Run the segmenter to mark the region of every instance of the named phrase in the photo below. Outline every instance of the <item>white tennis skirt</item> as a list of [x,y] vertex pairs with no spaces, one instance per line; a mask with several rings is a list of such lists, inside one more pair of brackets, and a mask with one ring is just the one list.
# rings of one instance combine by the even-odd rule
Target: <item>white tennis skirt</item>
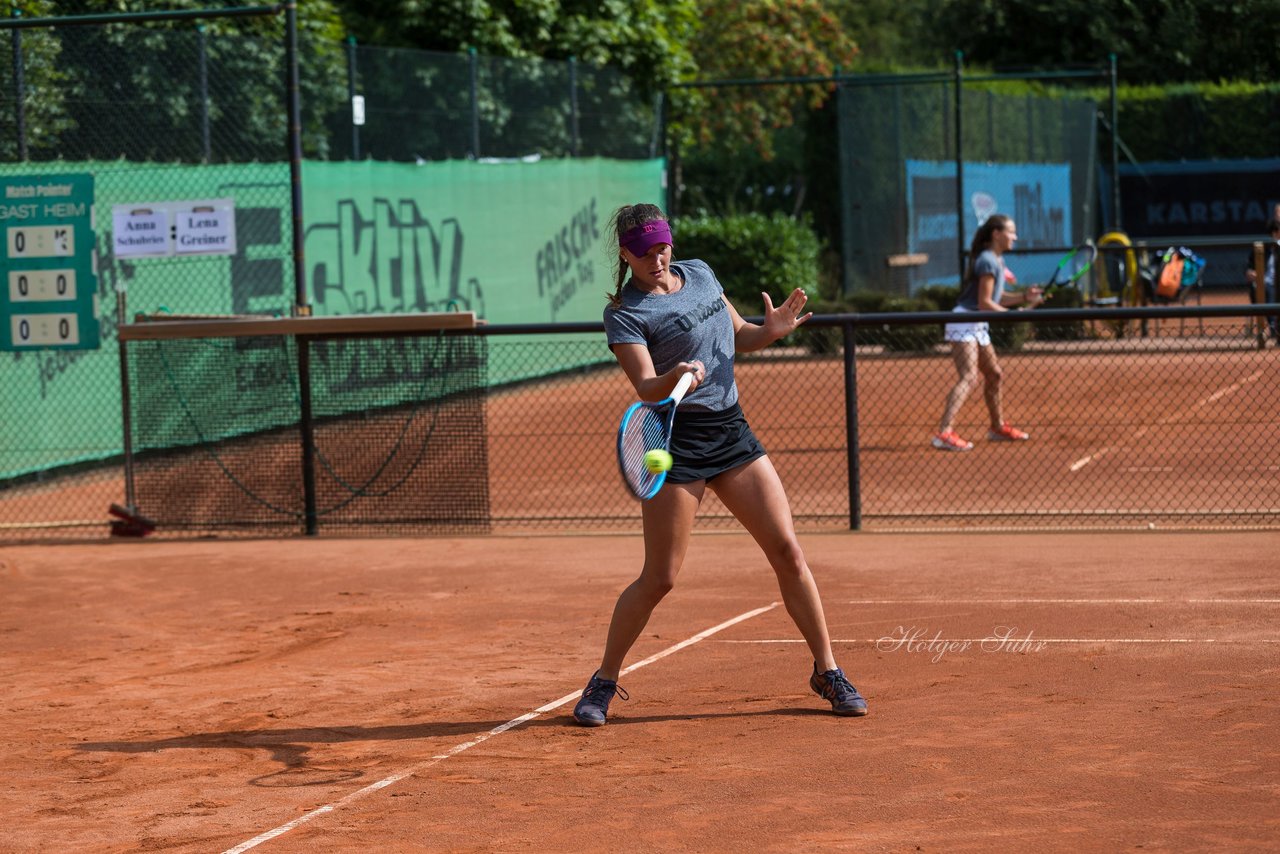
[[[945,324],[944,339],[949,342],[972,342],[982,346],[987,346],[991,344],[988,322],[959,322]],[[965,313],[970,310],[957,305],[952,311],[959,313]]]

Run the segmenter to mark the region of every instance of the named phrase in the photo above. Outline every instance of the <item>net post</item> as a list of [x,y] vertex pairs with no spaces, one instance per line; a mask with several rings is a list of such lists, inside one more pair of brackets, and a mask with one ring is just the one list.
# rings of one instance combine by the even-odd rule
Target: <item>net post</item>
[[296,335],[299,399],[299,425],[300,431],[304,518],[304,531],[307,536],[316,536],[318,527],[318,518],[315,470],[315,448],[310,362],[310,351],[311,337],[306,335]]
[[849,510],[849,526],[851,530],[861,530],[862,526],[861,504],[857,377],[856,364],[855,331],[853,322],[847,319],[842,325],[846,411],[846,437],[848,468]]
[[[126,340],[117,333],[117,339],[120,373],[122,428],[124,495],[125,505],[132,513],[136,508],[135,467],[133,453],[131,389],[129,374],[129,366]],[[116,289],[117,305],[117,330],[126,323],[126,293],[122,284],[118,284]]]

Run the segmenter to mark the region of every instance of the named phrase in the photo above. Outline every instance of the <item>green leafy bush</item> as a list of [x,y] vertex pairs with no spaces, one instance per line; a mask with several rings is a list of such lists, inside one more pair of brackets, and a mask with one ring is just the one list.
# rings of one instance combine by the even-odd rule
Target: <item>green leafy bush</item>
[[[1143,163],[1193,159],[1269,158],[1275,155],[1275,141],[1280,134],[1280,83],[1234,81],[1225,82],[1178,83],[1166,85],[1120,85],[1117,90],[1118,123],[1120,136],[1129,151],[1124,155]],[[1090,95],[1102,109],[1109,103],[1109,90],[1095,87],[1081,93]],[[1109,134],[1098,133],[1099,155],[1109,158],[1111,142]]]
[[767,292],[776,306],[796,287],[805,288],[811,299],[818,298],[820,241],[807,222],[797,220],[780,213],[769,215],[751,213],[722,217],[682,218],[673,225],[676,258],[701,259],[712,267],[734,306],[743,316],[760,315],[764,307],[761,292]]

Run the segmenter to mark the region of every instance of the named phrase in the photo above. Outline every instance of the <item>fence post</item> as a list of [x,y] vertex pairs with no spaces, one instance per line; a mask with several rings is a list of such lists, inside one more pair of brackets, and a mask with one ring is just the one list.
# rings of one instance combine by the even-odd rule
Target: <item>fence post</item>
[[348,36],[347,41],[348,101],[351,110],[352,120],[352,160],[357,161],[361,160],[360,149],[360,124],[357,120],[356,111],[357,83],[357,67],[356,40],[354,36]]
[[840,266],[840,298],[847,297],[850,292],[851,282],[850,267],[851,261],[848,249],[850,242],[848,235],[851,227],[849,212],[850,199],[847,157],[848,147],[851,143],[846,125],[842,77],[842,69],[837,65],[835,72],[833,103],[836,120],[836,147],[837,179],[840,203],[838,208],[839,212],[839,227],[841,239]]
[[480,159],[480,151],[479,114],[478,101],[478,58],[476,49],[473,47],[468,49],[469,59],[469,77],[471,112],[471,155],[473,159]]
[[202,162],[209,163],[211,159],[210,116],[210,105],[209,101],[206,28],[204,24],[197,24],[197,31],[199,92],[201,115],[201,122]]
[[852,321],[847,320],[842,323],[844,354],[844,372],[846,412],[846,437],[848,468],[849,512],[849,525],[851,530],[861,530],[862,523],[860,483],[860,464],[855,329]]
[[1024,96],[1025,100],[1026,133],[1027,139],[1027,162],[1035,162],[1035,142],[1036,138],[1034,116],[1033,96],[1029,93]]
[[[1251,301],[1255,304],[1263,304],[1267,302],[1265,291],[1265,277],[1266,267],[1264,246],[1262,242],[1253,242],[1253,268],[1255,273],[1254,286],[1254,292],[1251,296]],[[1254,320],[1256,332],[1256,341],[1258,349],[1266,349],[1266,333],[1269,319],[1265,316],[1256,316]]]
[[993,91],[987,90],[986,94],[987,108],[987,160],[995,162],[997,159],[995,147],[996,147],[995,117],[996,107],[995,95]]
[[1118,109],[1117,89],[1118,85],[1117,56],[1113,52],[1109,56],[1109,82],[1110,104],[1111,142],[1111,163],[1113,222],[1112,231],[1123,231],[1123,226],[1121,208],[1121,200],[1120,177],[1118,173],[1119,154]]
[[[304,254],[301,172],[302,159],[300,91],[296,0],[286,0],[284,7],[286,18],[286,56],[287,72],[288,148],[290,160],[292,199],[292,240],[294,259],[295,297],[294,316],[310,316],[311,308],[307,300]],[[305,533],[310,536],[317,533],[317,504],[314,462],[314,429],[311,417],[310,342],[306,336],[296,336],[300,409],[299,427],[300,431]]]
[[667,119],[667,112],[665,92],[660,90],[654,96],[654,131],[650,142],[649,155],[652,160],[660,156],[665,158],[667,154],[666,145]]
[[[17,135],[18,157],[19,161],[26,161],[28,156],[25,115],[25,90],[24,67],[21,48],[21,30],[16,28],[12,30],[12,53],[16,131]],[[22,14],[21,10],[15,6],[12,10],[12,17],[19,18]]]
[[963,289],[966,250],[965,241],[964,191],[963,184],[962,98],[963,52],[958,50],[955,53],[954,88],[955,166],[956,171],[955,190],[959,280]]
[[579,116],[577,66],[576,56],[570,56],[568,60],[569,71],[570,105],[570,145],[569,156],[573,158],[578,156],[579,136]]

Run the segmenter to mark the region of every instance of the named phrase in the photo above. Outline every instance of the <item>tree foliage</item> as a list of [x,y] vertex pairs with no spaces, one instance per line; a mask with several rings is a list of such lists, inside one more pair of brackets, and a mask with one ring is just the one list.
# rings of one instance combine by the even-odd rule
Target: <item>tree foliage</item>
[[928,33],[936,7],[936,0],[827,0],[826,5],[839,20],[845,32],[858,46],[858,58],[845,69],[854,72],[885,72],[916,68],[950,67],[951,50],[940,50]]
[[[775,0],[765,3],[742,3],[737,0],[703,0],[698,37],[699,76],[704,80],[831,78],[841,66],[847,68],[857,55],[858,47],[845,33],[839,20],[817,0]],[[834,90],[833,84],[786,82],[762,86],[738,86],[695,91],[686,96],[680,114],[695,137],[702,143],[718,138],[757,151],[766,162],[775,155],[775,131],[792,126],[804,110],[821,108]]]
[[[201,113],[207,105],[213,160],[283,159],[287,118],[284,108],[284,15],[114,23],[23,30],[23,53],[27,116],[26,137],[33,158],[128,158],[142,160],[195,160],[204,156],[201,134]],[[305,147],[310,155],[324,157],[328,139],[322,114],[345,99],[341,22],[329,0],[313,0],[298,19],[302,93]],[[61,0],[55,5],[27,1],[19,4],[24,17],[51,17],[155,11],[155,4],[134,0]],[[200,90],[198,41],[203,37],[207,48],[208,98]],[[170,0],[168,11],[210,9],[208,0]]]
[[962,49],[969,63],[999,67],[1058,67],[1105,62],[1109,53],[1116,53],[1123,81],[1133,84],[1228,80],[1274,80],[1280,72],[1280,53],[1275,49],[1280,37],[1280,0],[1080,0],[946,0],[931,25],[920,34],[938,51]]
[[[67,74],[60,67],[61,44],[46,29],[11,30],[5,40],[7,49],[11,39],[16,37],[23,57],[22,75],[24,90],[49,92],[51,97],[39,99],[24,99],[24,131],[28,151],[38,150],[51,144],[69,125],[63,97],[52,96],[65,79]],[[0,160],[17,160],[19,153],[16,116],[6,109],[0,121]],[[52,0],[31,0],[21,4],[17,11],[22,17],[33,18],[46,17],[56,14]],[[0,63],[0,90],[7,96],[15,90],[12,62]]]
[[635,77],[640,93],[649,96],[682,79],[694,76],[697,68],[691,51],[697,18],[697,3],[688,0],[487,0],[337,0],[342,16],[350,31],[362,43],[450,52],[472,49],[485,56],[566,59],[572,57],[595,66],[612,65]]

